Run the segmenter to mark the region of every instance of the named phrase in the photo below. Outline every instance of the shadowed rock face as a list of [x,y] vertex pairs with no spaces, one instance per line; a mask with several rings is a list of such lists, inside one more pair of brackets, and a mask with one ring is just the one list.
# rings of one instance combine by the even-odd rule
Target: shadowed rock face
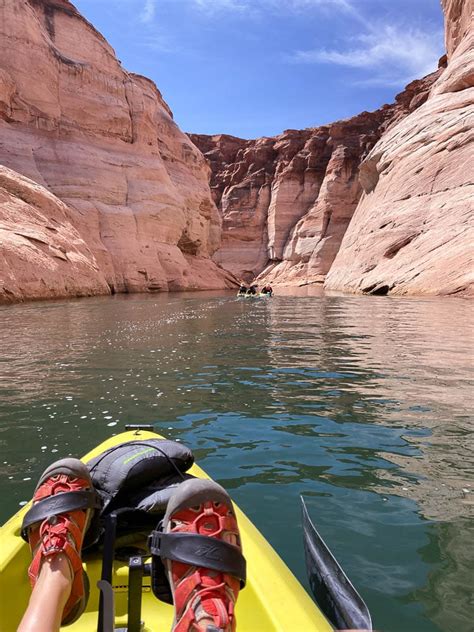
[[[68,0],[0,0],[0,163],[46,188],[68,207],[68,220],[89,251],[91,268],[90,291],[110,292],[224,288],[234,285],[230,275],[209,259],[220,243],[221,220],[211,197],[208,184],[208,167],[200,152],[179,129],[155,85],[149,80],[125,71],[107,42],[77,11]],[[16,295],[29,298],[24,265],[17,274],[10,255],[16,248],[17,237],[7,226],[2,235],[2,251],[9,260],[8,273],[0,268],[0,300]],[[74,295],[78,288],[60,278],[52,282],[49,267],[37,262],[36,275],[39,279],[44,271],[43,296]],[[26,225],[31,218],[18,207],[19,220]]]
[[474,183],[473,179],[474,149],[474,37],[471,0],[444,0],[448,65],[433,86],[428,99],[420,108],[389,129],[375,146],[361,165],[360,178],[364,191],[326,281],[326,288],[348,291],[381,294],[474,294],[474,263],[472,246],[474,242]]
[[350,119],[317,128],[302,130],[288,130],[277,137],[245,140],[225,135],[209,136],[191,134],[190,138],[203,152],[211,166],[211,189],[215,201],[222,213],[223,223],[222,243],[213,258],[236,275],[248,280],[259,274],[267,283],[294,284],[321,282],[331,266],[362,193],[362,187],[358,177],[361,162],[389,126],[421,105],[428,95],[429,88],[439,73],[435,73],[425,79],[413,82],[398,96],[395,104],[385,106],[374,112],[365,112]]

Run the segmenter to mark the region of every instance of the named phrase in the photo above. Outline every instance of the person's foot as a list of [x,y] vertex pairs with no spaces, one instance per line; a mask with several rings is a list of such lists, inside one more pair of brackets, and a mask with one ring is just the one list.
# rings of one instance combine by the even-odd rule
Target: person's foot
[[93,486],[88,469],[82,462],[76,459],[68,458],[56,462],[47,468],[40,478],[33,496],[33,506],[25,516],[23,529],[23,533],[29,543],[33,558],[28,571],[30,582],[33,588],[37,582],[43,563],[66,558],[70,568],[71,588],[69,596],[63,611],[62,624],[65,625],[73,622],[81,615],[86,606],[88,594],[87,578],[83,570],[81,556],[82,543],[92,515],[94,502]]
[[[173,632],[234,632],[236,625],[234,608],[240,588],[240,579],[230,574],[206,568],[204,557],[202,565],[196,566],[168,559],[164,561],[172,591],[176,614]],[[230,497],[221,486],[209,480],[191,479],[181,484],[176,493],[170,500],[163,523],[165,533],[175,533],[197,534],[225,542],[236,548],[240,557],[241,547],[238,525]],[[198,546],[194,554],[199,558]]]

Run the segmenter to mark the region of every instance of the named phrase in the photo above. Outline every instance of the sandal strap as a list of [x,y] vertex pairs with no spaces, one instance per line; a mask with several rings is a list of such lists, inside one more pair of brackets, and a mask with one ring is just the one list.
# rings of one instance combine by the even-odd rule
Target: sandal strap
[[83,530],[68,516],[60,516],[55,523],[45,521],[40,525],[39,540],[39,545],[43,551],[44,555],[48,555],[50,550],[54,551],[56,550],[67,551],[72,549],[79,561],[80,557],[77,551],[81,548],[83,537]]
[[186,608],[182,614],[177,613],[177,620],[172,632],[188,632],[192,630],[201,630],[202,628],[197,622],[197,609],[200,608],[205,612],[205,616],[214,619],[214,627],[218,630],[227,629],[229,625],[234,617],[234,609],[231,601],[229,612],[225,607],[221,598],[217,597],[213,597],[209,590],[204,589],[197,592],[189,598]]
[[95,490],[84,490],[59,493],[39,501],[33,505],[25,515],[22,523],[21,532],[22,538],[28,542],[28,535],[27,531],[29,527],[53,516],[70,512],[76,510],[85,510],[100,507],[100,500]]
[[195,614],[193,608],[188,607],[181,618],[177,621],[173,628],[173,632],[188,632],[196,628],[193,625],[196,620]]
[[197,570],[195,570],[192,574],[179,581],[175,587],[174,602],[176,610],[176,614],[178,618],[181,614],[184,606],[189,603],[190,599],[194,601],[196,597],[202,598],[204,596],[209,598],[216,595],[225,593],[226,583],[222,581],[222,576],[213,577],[209,577]]
[[185,606],[189,601],[190,596],[196,593],[203,585],[201,575],[197,569],[190,575],[178,582],[175,588],[174,601],[176,612],[176,616],[178,617],[182,614],[180,610],[184,610],[183,605]]
[[52,547],[46,550],[40,542],[34,554],[32,561],[28,570],[31,582],[36,581],[38,575],[41,567],[41,563],[43,558],[51,556],[58,553],[64,554],[69,560],[74,575],[80,570],[82,569],[82,559],[74,546],[65,537],[61,547]]
[[241,580],[241,587],[245,586],[246,576],[246,560],[237,547],[224,541],[208,536],[191,533],[163,533],[153,530],[150,541],[150,550],[153,555],[158,555],[163,559],[167,559],[232,575]]

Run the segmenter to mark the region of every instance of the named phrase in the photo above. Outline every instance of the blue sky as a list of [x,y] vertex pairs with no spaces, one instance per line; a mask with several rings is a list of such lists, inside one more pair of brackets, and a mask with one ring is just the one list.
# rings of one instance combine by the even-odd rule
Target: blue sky
[[209,134],[226,133],[246,138],[275,135],[286,129],[311,127],[354,115],[364,110],[372,110],[393,99],[406,83],[436,69],[438,59],[444,52],[442,15],[439,0],[72,0],[78,9],[101,31],[114,48],[124,67],[153,79],[173,111],[176,121],[184,131]]

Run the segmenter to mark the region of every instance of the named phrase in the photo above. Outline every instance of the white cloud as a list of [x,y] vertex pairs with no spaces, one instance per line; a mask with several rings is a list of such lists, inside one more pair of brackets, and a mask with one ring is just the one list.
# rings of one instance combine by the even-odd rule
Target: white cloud
[[156,0],[145,0],[143,7],[139,15],[139,21],[146,24],[153,21],[155,15],[156,7]]
[[351,12],[355,10],[350,0],[189,0],[193,5],[202,10],[207,12],[214,13],[220,11],[233,11],[257,13],[266,10],[275,10],[287,12],[305,10],[316,8],[334,8]]
[[144,47],[155,53],[176,54],[182,51],[182,47],[176,43],[165,34],[155,30],[153,32],[142,34],[140,42]]
[[224,10],[231,11],[246,11],[252,7],[252,3],[247,0],[191,0],[191,3],[195,5],[200,10],[213,13]]
[[[323,11],[326,15],[336,13],[344,16],[353,23],[352,33],[360,33],[342,41],[339,47],[328,49],[318,48],[297,51],[286,57],[290,61],[300,63],[331,64],[359,70],[353,83],[392,86],[399,87],[436,69],[438,59],[444,52],[443,35],[440,30],[427,27],[406,26],[400,23],[388,23],[374,17],[366,18],[357,0],[178,0],[211,17],[218,13],[231,13],[244,15],[248,17],[261,17],[269,13],[305,13],[309,11]],[[144,45],[157,52],[176,52],[176,44],[171,42],[168,36],[155,31],[158,0],[141,0],[142,8],[138,16],[139,22],[154,28],[145,38]],[[159,0],[173,3],[177,0]]]
[[276,0],[275,4],[284,4],[289,5],[295,8],[303,8],[326,7],[330,8],[332,7],[342,9],[350,12],[354,10],[354,8],[350,0],[289,0],[285,3],[280,0]]
[[435,30],[424,31],[418,28],[409,28],[393,25],[373,25],[368,32],[351,39],[345,47],[339,50],[316,49],[297,52],[291,56],[293,61],[307,63],[329,63],[357,69],[371,70],[372,75],[362,83],[393,85],[401,85],[415,78],[419,78],[435,70],[437,66],[437,62],[443,51],[443,35],[441,31]]

